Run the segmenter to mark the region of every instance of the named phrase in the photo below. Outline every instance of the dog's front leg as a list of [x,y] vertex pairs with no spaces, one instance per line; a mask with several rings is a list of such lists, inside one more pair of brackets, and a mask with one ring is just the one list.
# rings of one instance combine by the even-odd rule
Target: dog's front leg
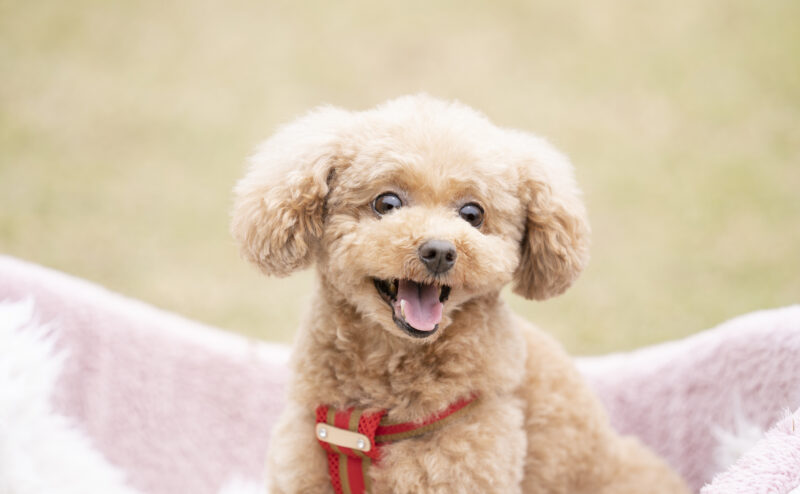
[[268,494],[333,494],[333,490],[328,471],[327,456],[316,440],[314,433],[315,416],[313,412],[290,402],[282,414],[273,432],[268,455],[267,476]]

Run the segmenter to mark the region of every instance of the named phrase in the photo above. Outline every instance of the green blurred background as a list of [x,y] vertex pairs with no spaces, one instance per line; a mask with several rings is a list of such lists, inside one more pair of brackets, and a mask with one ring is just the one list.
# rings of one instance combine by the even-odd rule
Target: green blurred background
[[57,268],[196,319],[259,338],[289,341],[308,301],[314,274],[305,271],[287,279],[265,279],[240,260],[227,231],[232,186],[244,170],[245,158],[276,126],[323,102],[361,110],[394,96],[421,91],[471,104],[499,124],[542,133],[573,158],[594,228],[591,265],[576,285],[563,297],[538,304],[507,295],[514,308],[556,334],[575,353],[601,353],[681,337],[745,312],[798,302],[800,291],[800,4],[797,0],[552,2],[348,2],[200,1],[0,0],[0,252]]

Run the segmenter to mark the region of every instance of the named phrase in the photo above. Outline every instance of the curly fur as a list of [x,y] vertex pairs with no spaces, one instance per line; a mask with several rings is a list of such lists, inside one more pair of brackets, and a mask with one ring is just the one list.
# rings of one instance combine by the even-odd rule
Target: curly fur
[[[269,456],[270,488],[273,493],[331,493],[325,454],[312,433],[315,407],[323,403],[339,408],[384,408],[393,421],[419,420],[472,393],[480,393],[481,401],[459,420],[425,436],[387,445],[378,467],[370,469],[374,492],[631,493],[686,493],[683,482],[637,441],[614,434],[599,404],[559,345],[544,333],[511,313],[500,297],[500,290],[510,282],[523,297],[544,299],[564,292],[587,263],[589,227],[569,161],[539,137],[497,127],[471,108],[421,95],[399,98],[366,112],[352,112],[322,107],[283,128],[257,151],[247,175],[237,185],[231,228],[244,257],[268,274],[282,276],[315,262],[319,280],[311,309],[299,332],[292,359],[294,372],[288,405],[276,429]],[[403,278],[453,287],[437,332],[421,341],[408,336],[392,321],[392,311],[376,291],[372,279]],[[451,271],[432,277],[417,257],[419,245],[432,238],[449,240],[457,249],[457,260]],[[387,190],[398,194],[406,206],[380,218],[371,208],[374,198]],[[485,208],[485,222],[477,229],[457,216],[459,206],[475,201]]]

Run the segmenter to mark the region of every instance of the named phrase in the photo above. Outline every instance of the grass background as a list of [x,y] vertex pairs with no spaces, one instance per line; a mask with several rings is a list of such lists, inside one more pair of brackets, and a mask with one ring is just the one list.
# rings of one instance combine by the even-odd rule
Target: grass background
[[281,280],[263,278],[240,260],[226,230],[233,186],[254,146],[278,125],[323,102],[360,110],[400,94],[422,91],[474,105],[499,124],[543,133],[574,159],[593,223],[593,260],[584,275],[565,296],[540,304],[507,295],[514,308],[559,336],[573,352],[594,353],[631,348],[693,333],[743,312],[798,302],[800,289],[800,4],[796,0],[545,2],[480,2],[471,0],[434,2],[204,1],[0,0],[0,251],[62,270],[193,318],[259,338],[289,341],[306,304],[313,276],[309,271]]

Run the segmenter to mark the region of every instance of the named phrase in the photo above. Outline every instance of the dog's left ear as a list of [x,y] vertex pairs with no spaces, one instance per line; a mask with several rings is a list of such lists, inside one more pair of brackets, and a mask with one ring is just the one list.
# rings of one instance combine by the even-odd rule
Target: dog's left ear
[[251,168],[235,187],[235,202],[232,214],[231,233],[238,242],[242,256],[256,265],[267,275],[285,276],[298,269],[306,267],[312,262],[316,246],[323,230],[325,202],[337,166],[345,166],[342,150],[343,133],[353,117],[352,113],[331,107],[321,107],[285,126],[262,145],[251,160]]
[[579,275],[588,261],[589,227],[580,192],[574,180],[572,167],[567,158],[542,139],[527,134],[515,133],[511,140],[518,156],[520,178],[519,195],[525,207],[526,224],[521,247],[521,261],[515,273],[513,291],[529,299],[543,300],[563,293]]

